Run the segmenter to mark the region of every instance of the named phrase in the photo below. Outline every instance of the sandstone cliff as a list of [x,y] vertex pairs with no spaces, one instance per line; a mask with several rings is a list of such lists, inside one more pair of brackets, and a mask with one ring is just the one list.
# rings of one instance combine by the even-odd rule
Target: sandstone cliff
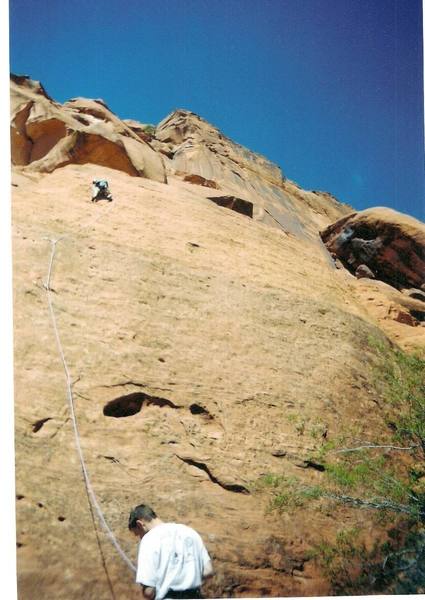
[[[15,77],[12,83],[13,211],[14,260],[17,525],[19,588],[21,598],[140,598],[131,574],[100,527],[94,529],[75,446],[64,375],[45,295],[48,270],[51,263],[50,296],[72,384],[81,442],[92,484],[108,523],[127,554],[134,560],[137,548],[126,527],[129,508],[143,500],[153,505],[164,519],[183,521],[200,531],[213,557],[217,573],[205,589],[213,597],[321,595],[338,591],[311,551],[324,541],[332,543],[339,531],[358,529],[367,550],[387,536],[388,523],[376,522],[372,510],[356,510],[320,497],[305,503],[289,502],[285,511],[270,511],[270,495],[281,480],[292,486],[321,486],[327,477],[321,456],[326,444],[349,444],[359,439],[391,444],[390,411],[374,383],[377,358],[371,338],[388,346],[387,337],[418,347],[425,344],[421,322],[391,321],[396,329],[382,330],[387,318],[374,312],[355,290],[366,284],[328,254],[319,233],[354,212],[325,193],[307,192],[284,178],[276,165],[230,141],[214,127],[188,111],[175,111],[151,133],[135,121],[122,122],[100,101],[77,99],[60,106],[36,82]],[[90,203],[90,181],[100,176],[109,180],[114,203]],[[408,303],[423,302],[385,283],[369,280],[388,305],[388,292]],[[211,201],[225,196],[252,205],[252,218]],[[396,471],[400,461],[389,452],[388,460]]]

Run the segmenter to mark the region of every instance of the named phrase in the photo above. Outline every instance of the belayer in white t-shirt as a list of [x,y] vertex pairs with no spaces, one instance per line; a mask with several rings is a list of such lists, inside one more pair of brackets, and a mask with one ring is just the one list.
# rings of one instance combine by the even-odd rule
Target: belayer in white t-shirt
[[200,589],[203,580],[214,574],[210,557],[200,536],[195,530],[185,525],[173,523],[164,523],[148,505],[141,504],[131,511],[129,519],[129,528],[140,540],[139,544],[136,582],[142,585],[144,597],[148,600],[161,600],[165,598],[202,598]]

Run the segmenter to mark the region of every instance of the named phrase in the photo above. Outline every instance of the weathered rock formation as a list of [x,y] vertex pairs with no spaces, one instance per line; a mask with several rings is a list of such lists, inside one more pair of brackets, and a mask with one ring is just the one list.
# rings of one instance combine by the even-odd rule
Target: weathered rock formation
[[[141,598],[129,571],[100,527],[93,524],[75,445],[63,371],[46,299],[46,281],[51,255],[51,240],[57,240],[50,284],[52,304],[71,379],[81,443],[93,488],[106,519],[127,555],[136,559],[136,543],[126,528],[129,509],[142,500],[152,504],[163,518],[185,522],[200,531],[213,557],[216,574],[205,589],[210,597],[308,596],[334,593],[333,585],[312,558],[312,549],[324,540],[332,542],[341,529],[358,529],[367,549],[386,538],[386,525],[376,522],[370,511],[356,511],[318,499],[279,513],[267,511],[270,497],[259,482],[272,473],[308,485],[320,485],[326,476],[318,456],[325,443],[356,439],[385,441],[391,438],[387,408],[373,384],[375,354],[367,341],[372,337],[385,342],[380,319],[360,297],[360,286],[369,297],[388,299],[388,288],[409,314],[423,304],[417,284],[407,294],[375,279],[358,279],[344,268],[336,269],[318,233],[352,211],[325,193],[307,192],[281,177],[279,168],[232,142],[195,115],[179,110],[156,129],[147,145],[142,124],[120,122],[101,101],[74,100],[62,106],[52,101],[38,83],[14,78],[13,85],[13,220],[17,541],[20,598],[111,599]],[[115,202],[91,204],[89,188],[100,172],[110,183]],[[237,198],[253,204],[253,219],[211,202],[211,196]],[[389,319],[393,340],[415,331],[415,346],[424,346],[424,328]],[[220,190],[185,181],[183,172],[215,181]],[[137,162],[144,152],[152,152],[155,177]]]
[[165,162],[168,172],[172,174],[186,173],[192,176],[197,175],[214,182],[233,196],[252,202],[254,206],[254,218],[274,227],[280,227],[289,233],[305,239],[317,239],[317,232],[325,221],[333,221],[343,214],[349,212],[349,208],[337,201],[329,193],[313,192],[306,192],[283,176],[280,168],[264,157],[257,154],[234,142],[225,136],[216,128],[194,113],[186,110],[176,110],[157,125],[152,145],[165,155]]
[[335,261],[341,264],[360,281],[356,282],[348,278],[348,284],[360,301],[377,320],[389,336],[403,346],[410,348],[420,345],[424,330],[405,329],[420,327],[425,321],[425,299],[420,290],[425,281],[425,226],[420,221],[387,208],[373,208],[346,216],[331,225],[322,232],[322,238]]
[[74,99],[62,105],[53,101],[39,83],[22,76],[11,76],[11,121],[12,163],[21,166],[29,165],[32,170],[50,172],[57,168],[71,163],[76,164],[92,163],[117,169],[135,176],[141,176],[158,181],[165,182],[166,178],[162,159],[141,137],[114,115],[101,100]]
[[330,252],[335,254],[353,273],[361,265],[366,265],[378,279],[387,283],[399,289],[409,287],[420,287],[425,284],[425,225],[415,219],[387,208],[374,208],[345,216],[323,231],[322,238]]

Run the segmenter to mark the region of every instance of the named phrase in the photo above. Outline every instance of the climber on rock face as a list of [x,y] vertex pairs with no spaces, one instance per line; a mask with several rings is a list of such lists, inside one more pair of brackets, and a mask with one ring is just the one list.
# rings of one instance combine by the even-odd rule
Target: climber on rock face
[[108,182],[104,179],[92,180],[92,199],[91,197],[92,202],[96,202],[102,199],[107,199],[110,203],[113,199],[109,189]]
[[161,600],[165,598],[202,598],[200,589],[203,579],[210,577],[213,573],[211,559],[199,534],[193,529],[185,525],[173,523],[164,523],[148,505],[141,504],[131,511],[128,526],[130,531],[140,539],[139,543],[136,582],[142,586],[144,598],[148,600]]

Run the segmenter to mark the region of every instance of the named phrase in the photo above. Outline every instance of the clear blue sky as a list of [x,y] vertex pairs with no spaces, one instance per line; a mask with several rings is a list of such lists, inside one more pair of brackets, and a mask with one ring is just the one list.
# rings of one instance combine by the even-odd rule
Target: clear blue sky
[[425,220],[422,39],[422,0],[10,0],[11,71],[40,80],[52,97],[61,102],[75,96],[100,97],[121,117],[155,124],[176,108],[190,109],[217,126],[228,136],[280,165],[285,175],[307,189],[326,190],[359,209],[383,204]]

